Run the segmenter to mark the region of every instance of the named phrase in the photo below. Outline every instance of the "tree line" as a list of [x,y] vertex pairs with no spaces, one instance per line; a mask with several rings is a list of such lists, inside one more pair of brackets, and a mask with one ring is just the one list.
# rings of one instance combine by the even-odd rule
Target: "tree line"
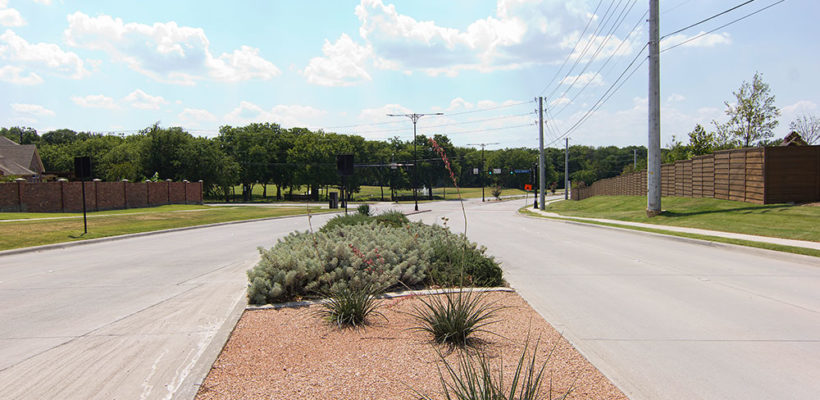
[[[0,128],[0,134],[21,144],[36,144],[48,175],[71,178],[74,157],[91,156],[93,177],[107,181],[180,180],[203,181],[206,197],[227,199],[238,185],[243,198],[248,201],[254,186],[260,184],[274,184],[277,192],[264,195],[280,199],[295,191],[300,194],[309,188],[310,196],[317,200],[322,190],[338,187],[342,182],[336,168],[336,154],[353,154],[356,166],[354,175],[346,180],[348,190],[357,191],[362,185],[382,186],[390,199],[399,191],[413,188],[414,142],[396,137],[386,140],[366,140],[362,137],[296,128],[285,129],[274,123],[255,123],[240,127],[223,126],[214,138],[197,137],[178,127],[161,127],[155,124],[133,135],[102,134],[61,129],[40,134],[34,129],[22,127]],[[447,136],[435,134],[434,138],[447,154],[459,185],[465,187],[494,186],[521,188],[526,184],[534,183],[532,170],[537,167],[538,151],[530,148],[510,148],[482,151],[474,148],[454,146]],[[618,175],[633,162],[633,157],[646,158],[646,147],[593,147],[576,145],[569,148],[570,180],[589,182]],[[449,175],[424,134],[416,137],[419,187],[453,187]],[[548,148],[545,152],[546,184],[563,188],[564,149]]]

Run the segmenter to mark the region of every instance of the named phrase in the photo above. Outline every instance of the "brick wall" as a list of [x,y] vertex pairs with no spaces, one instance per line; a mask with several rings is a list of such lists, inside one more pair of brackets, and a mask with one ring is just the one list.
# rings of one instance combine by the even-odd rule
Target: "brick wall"
[[[98,182],[85,182],[86,196],[86,207],[88,211],[143,207],[168,204],[202,204],[202,182],[150,182],[146,183],[114,182]],[[12,182],[8,183],[0,183],[0,212],[77,212],[82,210],[82,182]]]

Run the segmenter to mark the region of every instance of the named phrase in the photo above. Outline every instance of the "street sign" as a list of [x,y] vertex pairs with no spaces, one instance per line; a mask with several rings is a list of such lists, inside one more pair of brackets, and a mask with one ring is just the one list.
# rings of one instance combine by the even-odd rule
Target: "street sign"
[[493,171],[494,174],[499,174],[501,173],[501,169],[499,168],[494,168]]
[[473,168],[473,173],[474,175],[478,175],[479,171],[479,169],[477,168]]
[[532,185],[530,184],[525,184],[524,186],[524,190],[530,192],[528,191],[532,191]]
[[517,174],[528,173],[532,172],[528,169],[517,169],[513,171]]

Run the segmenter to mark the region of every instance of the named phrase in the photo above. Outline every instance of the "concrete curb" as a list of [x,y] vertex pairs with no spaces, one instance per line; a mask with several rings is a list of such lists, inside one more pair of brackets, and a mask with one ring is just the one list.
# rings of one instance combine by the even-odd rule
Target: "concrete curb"
[[239,320],[245,311],[246,295],[244,291],[236,302],[228,317],[216,333],[202,354],[172,397],[175,400],[187,400],[194,399],[204,381],[207,377],[213,365],[224,348],[233,332]]
[[[259,306],[248,306],[244,308],[248,311],[263,310],[306,307],[313,305],[328,303],[329,299],[321,299],[315,300],[270,304]],[[461,291],[461,289],[452,289],[431,289],[406,291],[387,293],[377,296],[378,299],[387,299],[418,295],[429,295],[442,294]],[[514,288],[504,287],[496,287],[492,288],[464,288],[471,292],[515,292]]]
[[[528,215],[520,212],[518,214],[528,218],[539,219],[546,219],[558,222],[581,226],[589,226],[598,228],[629,232],[641,235],[664,238],[669,240],[673,240],[712,247],[717,247],[740,252],[753,252],[760,255],[778,259],[789,258],[796,262],[807,263],[811,265],[816,265],[817,257],[786,252],[741,245],[713,241],[706,239],[691,238],[675,235],[676,231],[668,231],[670,234],[655,232],[650,232],[638,229],[634,229],[627,225],[620,227],[604,225],[598,222],[586,222],[582,220],[570,220],[559,217],[538,216]],[[656,229],[663,230],[661,227]],[[747,241],[754,242],[752,239]],[[769,243],[767,242],[757,242],[760,243]]]
[[[133,238],[168,233],[221,226],[264,221],[291,218],[306,217],[307,214],[285,216],[269,217],[247,220],[231,221],[200,225],[145,232],[91,239],[29,247],[0,251],[0,257],[19,254],[72,247],[82,245],[86,245]],[[332,211],[328,212],[312,213],[310,215],[317,215],[338,213],[340,211]]]

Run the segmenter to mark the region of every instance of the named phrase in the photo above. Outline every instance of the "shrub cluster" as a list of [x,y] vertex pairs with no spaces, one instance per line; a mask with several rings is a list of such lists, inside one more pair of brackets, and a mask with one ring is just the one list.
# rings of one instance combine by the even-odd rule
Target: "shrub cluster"
[[[283,238],[271,249],[260,249],[261,260],[248,274],[249,281],[248,296],[250,304],[261,304],[283,302],[308,297],[313,297],[350,287],[356,288],[368,285],[379,291],[422,287],[432,282],[431,274],[441,277],[454,277],[461,265],[445,266],[445,261],[437,259],[437,248],[446,243],[454,249],[467,248],[467,262],[476,261],[472,267],[465,264],[466,276],[471,276],[474,284],[485,282],[493,285],[500,284],[500,269],[493,259],[484,255],[483,250],[468,242],[463,235],[455,235],[442,226],[412,223],[396,226],[377,221],[378,216],[368,221],[361,213],[332,219],[340,221],[314,234],[306,232],[295,232]],[[486,269],[487,265],[492,270],[498,270],[496,281],[485,276],[496,276],[494,272],[475,272],[475,268]],[[447,258],[455,260],[454,255],[462,250],[454,250]],[[357,218],[365,218],[360,224]],[[438,250],[439,257],[445,253]],[[351,225],[350,221],[358,222]]]

